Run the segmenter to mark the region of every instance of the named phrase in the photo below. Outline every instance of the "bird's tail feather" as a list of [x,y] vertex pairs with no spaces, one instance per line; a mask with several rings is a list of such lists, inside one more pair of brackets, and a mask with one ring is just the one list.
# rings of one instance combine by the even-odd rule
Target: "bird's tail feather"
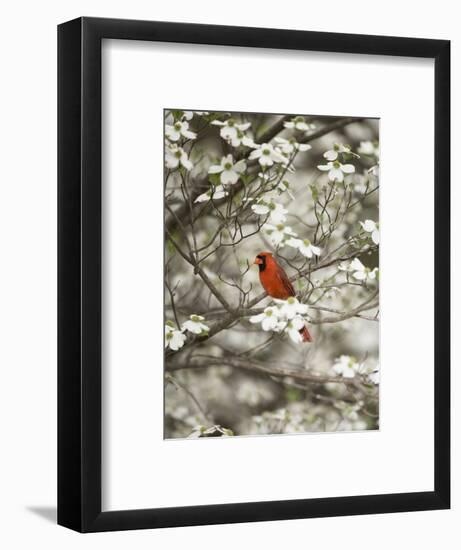
[[302,337],[303,341],[304,342],[312,342],[313,340],[313,339],[308,329],[307,330],[307,326],[304,326],[303,329],[302,329],[299,331]]

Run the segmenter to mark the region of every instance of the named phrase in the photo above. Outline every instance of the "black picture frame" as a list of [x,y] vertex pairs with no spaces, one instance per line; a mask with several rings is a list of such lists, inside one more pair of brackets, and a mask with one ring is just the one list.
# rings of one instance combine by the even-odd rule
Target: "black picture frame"
[[[58,26],[58,314],[58,524],[82,532],[87,532],[351,515],[444,509],[450,507],[450,41],[271,29],[91,18],[81,17]],[[101,42],[103,38],[198,44],[412,57],[433,59],[435,64],[435,168],[434,172],[435,258],[434,447],[434,491],[307,499],[150,509],[101,511],[101,70]]]

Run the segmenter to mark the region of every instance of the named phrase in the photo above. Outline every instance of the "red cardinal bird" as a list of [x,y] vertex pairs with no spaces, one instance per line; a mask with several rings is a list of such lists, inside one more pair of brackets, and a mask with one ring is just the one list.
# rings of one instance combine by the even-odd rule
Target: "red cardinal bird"
[[[261,252],[256,257],[254,263],[258,265],[260,281],[268,295],[277,299],[285,300],[291,297],[295,297],[296,293],[287,275],[281,266],[277,262],[271,253],[267,252]],[[312,342],[313,339],[306,326],[299,331],[304,342]]]

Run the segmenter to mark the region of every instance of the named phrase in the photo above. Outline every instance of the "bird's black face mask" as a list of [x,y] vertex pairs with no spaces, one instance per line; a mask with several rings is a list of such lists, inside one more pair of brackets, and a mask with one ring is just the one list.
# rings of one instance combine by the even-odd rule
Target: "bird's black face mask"
[[259,268],[259,272],[263,272],[266,268],[266,256],[262,255],[258,255],[256,258],[255,262],[258,266]]

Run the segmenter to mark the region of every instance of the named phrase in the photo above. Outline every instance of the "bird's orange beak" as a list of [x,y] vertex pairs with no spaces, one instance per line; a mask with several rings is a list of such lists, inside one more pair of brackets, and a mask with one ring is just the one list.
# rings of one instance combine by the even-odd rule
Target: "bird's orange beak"
[[254,261],[254,265],[255,264],[259,265],[263,263],[261,259],[257,257],[256,257]]

